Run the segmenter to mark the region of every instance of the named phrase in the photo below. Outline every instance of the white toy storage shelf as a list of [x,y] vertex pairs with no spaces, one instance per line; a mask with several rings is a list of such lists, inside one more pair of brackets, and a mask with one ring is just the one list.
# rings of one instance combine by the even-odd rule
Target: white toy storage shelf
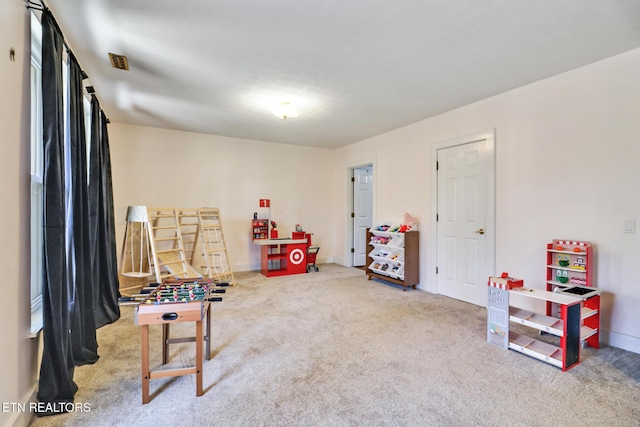
[[419,233],[416,225],[408,232],[399,232],[400,226],[389,223],[383,223],[370,228],[367,232],[368,251],[367,262],[367,271],[368,279],[376,278],[403,286],[403,291],[408,287],[415,288],[419,278]]

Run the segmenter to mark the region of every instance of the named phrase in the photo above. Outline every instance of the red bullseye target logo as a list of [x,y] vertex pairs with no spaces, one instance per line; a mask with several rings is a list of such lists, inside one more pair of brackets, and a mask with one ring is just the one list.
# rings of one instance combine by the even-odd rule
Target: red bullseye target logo
[[292,250],[289,256],[289,260],[292,264],[297,265],[301,263],[304,259],[304,253],[301,249],[297,248],[293,250]]

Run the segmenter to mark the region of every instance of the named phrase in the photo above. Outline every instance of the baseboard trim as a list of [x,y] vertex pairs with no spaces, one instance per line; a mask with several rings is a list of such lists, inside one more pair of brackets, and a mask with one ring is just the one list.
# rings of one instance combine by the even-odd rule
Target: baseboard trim
[[605,343],[611,346],[639,354],[640,354],[640,338],[611,331],[601,330],[600,332],[601,342]]
[[28,410],[24,411],[13,411],[9,419],[6,424],[7,427],[27,427],[35,416],[35,413],[31,412],[28,408],[30,408],[30,403],[37,402],[37,384],[34,384],[31,388],[23,397],[20,403],[24,403],[27,409]]
[[[254,262],[256,263],[235,264],[231,266],[233,272],[240,272],[257,271],[261,271],[261,262]],[[334,257],[317,257],[316,261],[317,265],[332,263],[335,263]]]

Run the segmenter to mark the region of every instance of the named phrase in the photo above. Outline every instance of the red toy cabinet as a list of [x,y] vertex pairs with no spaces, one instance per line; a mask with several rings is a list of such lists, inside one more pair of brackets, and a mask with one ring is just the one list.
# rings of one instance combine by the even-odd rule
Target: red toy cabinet
[[254,243],[261,246],[261,273],[265,276],[269,277],[287,275],[291,274],[306,273],[306,261],[307,239],[295,239],[284,238],[282,239],[255,239]]
[[547,244],[547,274],[546,279],[548,285],[552,285],[566,287],[576,285],[580,286],[593,287],[593,248],[590,242],[563,240],[553,240],[552,243]]
[[[580,342],[586,343],[593,348],[599,348],[600,304],[600,291],[593,287],[593,245],[589,242],[557,239],[547,244],[546,259],[546,289],[550,291],[578,297],[582,299]],[[561,316],[558,305],[547,301],[547,315],[557,318]]]

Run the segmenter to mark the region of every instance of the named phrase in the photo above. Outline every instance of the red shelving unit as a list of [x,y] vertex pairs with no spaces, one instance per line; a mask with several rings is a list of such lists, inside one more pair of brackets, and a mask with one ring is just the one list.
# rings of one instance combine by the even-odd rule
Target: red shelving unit
[[[582,298],[580,341],[587,344],[593,348],[599,348],[600,310],[600,291],[594,287],[593,278],[593,247],[590,242],[567,240],[554,240],[547,245],[546,258],[546,291],[557,292]],[[557,305],[547,301],[547,316],[560,317],[559,309]]]
[[269,238],[269,219],[253,219],[252,222],[252,233],[253,239],[265,239]]

